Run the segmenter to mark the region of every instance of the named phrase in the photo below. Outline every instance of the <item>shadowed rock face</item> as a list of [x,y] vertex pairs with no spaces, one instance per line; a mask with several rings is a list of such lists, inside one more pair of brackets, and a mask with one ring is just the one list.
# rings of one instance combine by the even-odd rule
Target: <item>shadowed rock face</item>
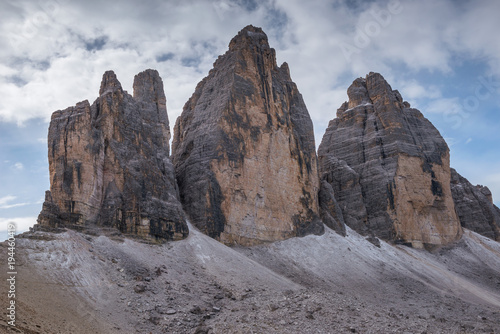
[[371,73],[364,78],[356,79],[348,90],[349,101],[343,104],[337,112],[337,118],[330,121],[318,151],[320,174],[322,180],[326,180],[331,186],[342,212],[345,223],[361,233],[408,244],[417,247],[447,244],[456,240],[462,235],[450,188],[449,148],[438,131],[418,110],[411,108],[408,103],[403,101],[398,91],[393,90],[380,74]]
[[500,242],[500,209],[493,204],[492,194],[488,188],[480,185],[474,186],[472,184],[453,169],[451,169],[451,188],[456,210],[462,226],[492,239]]
[[99,92],[100,96],[91,106],[86,100],[73,107],[53,113],[49,130],[48,141],[51,190],[46,193],[46,199],[37,222],[42,226],[57,227],[84,228],[94,225],[118,228],[122,232],[147,239],[156,238],[171,240],[186,238],[188,231],[179,200],[172,163],[169,158],[169,145],[170,132],[162,81],[157,71],[147,70],[135,76],[133,97],[123,90],[114,73],[110,70],[104,74]]
[[174,164],[182,202],[193,223],[206,234],[228,244],[248,245],[323,232],[323,226],[318,216],[318,197],[319,183],[312,123],[301,95],[291,80],[287,64],[277,67],[274,49],[270,48],[265,33],[259,28],[248,26],[238,33],[229,44],[229,50],[217,59],[209,75],[198,84],[194,93],[185,105],[182,115],[178,118],[175,126],[172,158]]

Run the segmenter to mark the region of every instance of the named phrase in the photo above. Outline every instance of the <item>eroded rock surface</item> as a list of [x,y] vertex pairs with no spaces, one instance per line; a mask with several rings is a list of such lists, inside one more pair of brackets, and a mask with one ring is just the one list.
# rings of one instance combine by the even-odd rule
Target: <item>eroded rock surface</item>
[[85,100],[75,106],[53,113],[50,125],[48,139],[50,179],[51,186],[38,219],[38,224],[51,227],[68,227],[80,229],[94,225],[117,228],[124,233],[138,236],[143,238],[180,239],[187,236],[188,230],[179,200],[172,163],[169,158],[169,145],[170,132],[162,81],[157,71],[147,70],[135,76],[133,97],[123,90],[114,73],[110,70],[104,74],[99,93],[99,98],[91,105]]
[[480,185],[474,186],[468,180],[463,177],[453,169],[451,169],[451,188],[456,210],[462,226],[492,239],[500,242],[500,209],[493,204],[492,194],[488,188]]
[[229,44],[229,50],[217,59],[209,75],[198,84],[194,93],[187,103],[175,126],[172,157],[174,164],[182,202],[193,223],[203,232],[225,243],[246,245],[323,232],[323,226],[319,218],[318,196],[319,184],[312,122],[302,98],[295,84],[291,80],[287,63],[277,67],[274,49],[270,48],[266,34],[259,28],[248,26],[238,33]]
[[379,73],[371,73],[364,78],[357,78],[348,89],[349,101],[343,104],[337,111],[337,117],[330,122],[319,148],[318,154],[321,179],[326,181],[331,185],[345,221],[349,226],[363,234],[404,243],[420,248],[425,246],[444,245],[457,240],[462,233],[450,189],[450,171],[448,146],[437,130],[418,110],[411,108],[408,102],[404,101],[398,91],[392,89]]

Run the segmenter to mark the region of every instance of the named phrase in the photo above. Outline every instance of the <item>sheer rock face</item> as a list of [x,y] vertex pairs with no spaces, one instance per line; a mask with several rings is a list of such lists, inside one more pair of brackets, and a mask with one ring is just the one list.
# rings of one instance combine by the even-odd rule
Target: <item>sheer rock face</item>
[[265,33],[259,28],[248,26],[238,33],[229,44],[229,50],[217,59],[209,75],[198,84],[194,93],[187,103],[175,126],[172,155],[182,202],[193,223],[203,232],[227,244],[249,245],[309,234],[323,232],[323,226],[319,218],[318,197],[319,183],[312,122],[301,95],[291,80],[287,64],[277,67],[274,49],[270,48]]
[[136,75],[134,82],[134,97],[123,90],[114,73],[110,70],[104,74],[99,92],[100,96],[91,106],[88,101],[79,102],[76,106],[53,113],[49,129],[48,141],[51,190],[46,193],[46,199],[38,219],[41,226],[83,228],[94,225],[118,228],[122,232],[148,239],[157,238],[171,240],[187,237],[188,231],[178,196],[173,166],[169,158],[169,145],[170,132],[162,81],[157,71],[148,70]]
[[405,243],[420,248],[425,246],[444,245],[454,241],[461,237],[461,228],[455,209],[450,187],[449,148],[438,131],[418,110],[411,108],[408,103],[403,101],[398,91],[393,90],[380,74],[371,73],[364,78],[356,79],[348,90],[349,101],[343,104],[337,112],[337,118],[330,122],[318,151],[320,174],[322,180],[326,180],[332,187],[346,224],[365,235],[373,235],[382,239]]
[[451,169],[451,188],[456,210],[462,226],[468,229],[483,235],[497,241],[500,241],[500,209],[493,204],[492,194],[488,188],[480,185],[474,186],[472,184],[453,169]]

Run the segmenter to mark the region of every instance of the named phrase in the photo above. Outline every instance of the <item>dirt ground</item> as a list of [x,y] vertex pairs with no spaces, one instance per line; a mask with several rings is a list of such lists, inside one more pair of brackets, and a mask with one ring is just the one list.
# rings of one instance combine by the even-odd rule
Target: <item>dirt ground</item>
[[[500,244],[468,231],[461,240],[453,246],[430,252],[382,243],[380,249],[349,229],[345,238],[329,230],[322,236],[311,236],[247,248],[227,247],[189,227],[191,231],[188,239],[162,245],[149,245],[115,235],[95,236],[69,231],[57,235],[44,232],[28,233],[17,239],[16,328],[8,326],[5,311],[0,321],[0,333],[342,333],[500,333]],[[7,267],[2,265],[0,290],[3,309],[7,304]],[[7,249],[5,243],[0,248],[0,262],[6,265]]]

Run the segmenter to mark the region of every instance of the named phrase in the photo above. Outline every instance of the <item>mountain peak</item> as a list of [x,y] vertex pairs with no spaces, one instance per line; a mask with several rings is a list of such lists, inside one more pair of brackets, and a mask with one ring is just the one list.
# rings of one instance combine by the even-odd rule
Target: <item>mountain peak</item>
[[237,49],[253,47],[266,49],[270,48],[269,45],[267,36],[264,32],[260,27],[254,27],[253,25],[249,25],[244,28],[233,38],[229,44],[229,50],[237,50]]
[[121,84],[118,80],[114,71],[110,70],[106,71],[103,75],[99,92],[99,95],[102,95],[108,92],[112,92],[116,90],[122,90],[122,88]]
[[166,99],[163,86],[163,82],[157,70],[148,69],[138,74],[134,77],[133,90],[133,95],[135,99],[148,102],[154,102],[166,112]]
[[347,91],[349,99],[347,106],[343,111],[354,108],[358,106],[365,106],[365,105],[378,103],[382,105],[391,106],[390,110],[400,110],[410,107],[409,103],[403,100],[400,93],[396,90],[392,90],[390,85],[380,73],[371,72],[364,77],[362,77],[355,79]]

